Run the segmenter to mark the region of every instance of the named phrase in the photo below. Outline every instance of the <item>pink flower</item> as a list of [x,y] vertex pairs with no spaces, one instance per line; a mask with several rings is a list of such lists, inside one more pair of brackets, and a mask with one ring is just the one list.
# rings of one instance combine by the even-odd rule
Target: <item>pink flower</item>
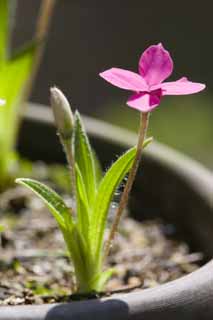
[[162,96],[167,95],[181,95],[192,94],[200,91],[206,88],[204,84],[188,81],[186,77],[183,77],[177,81],[169,82],[162,82],[170,76],[173,70],[173,61],[168,51],[164,49],[162,43],[148,47],[141,56],[139,63],[139,74],[130,71],[118,68],[112,68],[101,73],[100,76],[110,83],[120,88],[136,92],[128,98],[127,104],[131,107],[139,110],[143,112],[148,112],[156,108],[160,103]]

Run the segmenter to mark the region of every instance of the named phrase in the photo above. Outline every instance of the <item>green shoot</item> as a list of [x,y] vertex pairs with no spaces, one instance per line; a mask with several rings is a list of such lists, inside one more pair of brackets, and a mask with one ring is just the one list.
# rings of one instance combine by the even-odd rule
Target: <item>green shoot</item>
[[[61,197],[52,190],[40,182],[30,179],[22,178],[15,181],[29,188],[44,201],[47,206],[54,217],[63,235],[75,272],[77,291],[81,293],[96,292],[102,291],[107,281],[113,273],[112,269],[104,270],[104,246],[109,209],[116,191],[126,176],[130,171],[135,160],[137,149],[136,147],[131,148],[118,158],[104,174],[101,171],[100,166],[91,145],[83,124],[80,114],[76,112],[74,117],[72,116],[70,106],[61,91],[56,88],[51,88],[51,102],[56,119],[55,120],[61,142],[64,148],[70,168],[70,172],[72,177],[72,186],[73,194],[76,204],[76,208],[71,209],[66,205]],[[143,147],[149,144],[152,139],[143,140]]]

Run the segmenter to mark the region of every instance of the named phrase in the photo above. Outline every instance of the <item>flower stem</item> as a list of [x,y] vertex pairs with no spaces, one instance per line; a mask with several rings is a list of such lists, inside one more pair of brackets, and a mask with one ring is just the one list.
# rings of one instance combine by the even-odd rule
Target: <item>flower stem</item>
[[76,200],[76,181],[75,166],[75,162],[74,157],[72,152],[71,143],[71,139],[65,139],[59,134],[61,142],[61,143],[63,146],[66,157],[69,167],[71,177],[71,181],[72,193],[74,200]]
[[56,2],[56,0],[43,0],[41,4],[36,28],[35,37],[39,40],[46,38],[50,22],[53,15],[54,9]]
[[24,99],[25,101],[29,98],[30,92],[31,94],[33,84],[36,77],[43,55],[46,43],[49,28],[53,15],[56,2],[56,0],[42,0],[39,11],[38,16],[36,23],[36,28],[35,32],[34,39],[37,43],[37,47],[34,58],[31,74],[24,92]]
[[104,258],[106,258],[109,254],[111,246],[111,244],[114,239],[120,219],[124,209],[126,206],[128,202],[130,192],[132,188],[135,178],[139,165],[143,149],[143,144],[145,139],[148,126],[149,118],[149,113],[141,113],[140,116],[140,126],[139,130],[137,147],[136,152],[135,158],[126,183],[125,187],[121,196],[120,202],[116,212],[115,216],[110,232],[108,239],[105,246]]

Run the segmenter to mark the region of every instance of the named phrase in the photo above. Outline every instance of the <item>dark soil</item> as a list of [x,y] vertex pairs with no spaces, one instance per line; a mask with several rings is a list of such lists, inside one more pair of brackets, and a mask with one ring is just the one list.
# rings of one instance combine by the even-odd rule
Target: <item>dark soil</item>
[[[72,281],[72,268],[66,254],[63,240],[54,220],[41,201],[25,188],[18,186],[2,194],[0,201],[0,208],[1,216],[0,223],[6,228],[1,237],[0,258],[0,305],[39,304],[70,300],[75,297],[70,296],[74,285]],[[140,288],[149,288],[181,277],[197,269],[200,265],[202,258],[202,253],[191,253],[188,245],[176,239],[176,231],[174,226],[165,224],[160,220],[154,220],[140,223],[126,217],[122,222],[110,256],[108,260],[109,265],[115,267],[116,272],[106,286],[107,295],[115,291],[123,291],[136,290]]]

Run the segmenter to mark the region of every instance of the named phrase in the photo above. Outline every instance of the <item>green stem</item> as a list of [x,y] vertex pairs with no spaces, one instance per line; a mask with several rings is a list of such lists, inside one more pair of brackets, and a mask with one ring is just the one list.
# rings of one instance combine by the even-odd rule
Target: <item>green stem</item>
[[32,87],[38,71],[43,55],[46,43],[49,28],[51,20],[53,16],[56,0],[42,0],[39,11],[38,18],[37,18],[35,34],[34,39],[37,41],[38,45],[35,55],[34,59],[33,66],[30,78],[25,89],[24,96],[24,98],[25,102],[28,98],[31,92]]
[[[37,48],[34,56],[32,69],[29,77],[23,89],[23,93],[21,97],[20,106],[29,99],[36,76],[42,59],[46,43],[47,36],[51,20],[53,16],[56,0],[42,0],[39,11],[38,17],[36,23],[36,28],[34,38],[37,43]],[[15,141],[20,125],[21,119],[22,113],[23,115],[24,109],[18,117],[16,114],[17,120],[16,126],[13,134],[14,145]],[[23,108],[25,107],[27,106],[23,106]]]
[[122,213],[128,202],[130,192],[132,188],[139,165],[143,149],[143,145],[146,135],[148,126],[149,118],[149,113],[141,113],[140,116],[140,126],[139,130],[137,148],[135,158],[126,183],[125,187],[121,196],[120,202],[116,212],[115,216],[110,232],[108,239],[105,246],[104,259],[109,255],[110,250],[112,242],[114,239],[118,226]]
[[69,167],[71,177],[72,193],[75,201],[77,200],[76,193],[76,180],[75,165],[75,161],[74,157],[72,153],[71,143],[71,139],[66,139],[62,138],[62,137],[59,132],[59,134],[61,143],[63,146],[66,157]]

